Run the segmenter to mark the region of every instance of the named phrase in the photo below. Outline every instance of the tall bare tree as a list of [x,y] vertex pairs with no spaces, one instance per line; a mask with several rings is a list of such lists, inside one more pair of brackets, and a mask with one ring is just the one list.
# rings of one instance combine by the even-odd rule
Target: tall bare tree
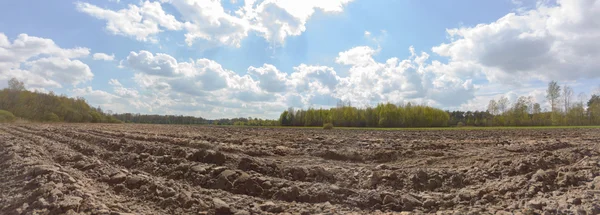
[[585,104],[586,100],[587,102],[587,98],[588,98],[586,93],[585,92],[581,92],[578,96],[578,102],[582,104]]
[[505,112],[509,106],[510,105],[508,99],[508,98],[503,95],[503,97],[502,95],[498,101],[498,109],[500,112],[501,113],[505,113]]
[[26,90],[24,86],[24,83],[15,78],[13,78],[8,81],[8,86],[9,90],[16,91],[22,91]]
[[492,99],[489,103],[487,108],[489,113],[493,115],[497,115],[498,113],[498,105],[496,101]]
[[551,109],[553,112],[557,111],[558,107],[559,99],[561,95],[561,91],[560,87],[556,81],[551,81],[548,85],[548,87],[546,93],[547,93],[546,98],[550,104],[551,108]]
[[566,85],[564,85],[563,88],[562,97],[563,95],[563,102],[565,113],[568,113],[570,108],[572,104],[573,90],[570,86]]

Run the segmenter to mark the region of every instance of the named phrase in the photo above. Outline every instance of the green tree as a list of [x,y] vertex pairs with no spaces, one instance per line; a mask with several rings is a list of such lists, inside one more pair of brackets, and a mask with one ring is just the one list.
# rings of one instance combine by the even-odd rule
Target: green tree
[[589,101],[587,102],[589,119],[590,124],[596,124],[594,125],[600,124],[600,96],[598,95],[592,95]]
[[60,118],[56,114],[51,112],[47,112],[44,117],[44,121],[51,122],[59,122],[60,120]]
[[8,88],[0,91],[0,108],[10,112],[16,116],[27,120],[36,121],[59,121],[63,120],[69,122],[91,122],[92,115],[99,114],[100,116],[98,122],[119,122],[114,117],[106,115],[89,106],[83,98],[70,98],[63,95],[58,96],[51,92],[49,93],[33,92],[25,90],[23,83],[14,78],[8,81]]

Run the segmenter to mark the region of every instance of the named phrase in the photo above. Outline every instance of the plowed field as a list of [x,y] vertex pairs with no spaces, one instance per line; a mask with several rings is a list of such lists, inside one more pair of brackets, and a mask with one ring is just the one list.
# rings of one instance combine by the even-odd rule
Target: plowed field
[[271,213],[304,214],[383,214],[391,213],[478,214],[600,214],[600,129],[431,130],[406,130],[398,131],[215,127],[199,126],[56,124],[16,124],[0,126],[0,214],[267,214]]

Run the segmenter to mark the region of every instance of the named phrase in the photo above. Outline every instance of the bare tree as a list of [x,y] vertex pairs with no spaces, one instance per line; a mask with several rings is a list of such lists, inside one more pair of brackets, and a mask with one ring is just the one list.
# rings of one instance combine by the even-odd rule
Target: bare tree
[[528,113],[532,113],[533,112],[533,108],[534,100],[535,100],[532,96],[528,96],[527,99],[527,111]]
[[563,95],[563,101],[565,113],[568,113],[570,108],[571,108],[572,103],[573,91],[571,87],[567,85],[564,85],[563,90],[562,97]]
[[556,81],[551,81],[548,85],[546,98],[550,104],[552,112],[557,111],[559,101],[560,95],[561,97],[560,87]]
[[578,96],[578,102],[582,104],[585,104],[588,99],[586,98],[588,98],[585,92],[581,92]]
[[8,81],[8,89],[12,91],[23,91],[25,90],[24,83],[15,78],[13,78]]
[[498,110],[501,112],[499,113],[504,113],[509,106],[510,105],[508,99],[508,98],[503,95],[503,97],[502,95],[498,101]]
[[492,99],[492,101],[491,99],[488,105],[488,108],[487,109],[489,113],[493,115],[497,115],[498,110],[498,106],[496,101]]

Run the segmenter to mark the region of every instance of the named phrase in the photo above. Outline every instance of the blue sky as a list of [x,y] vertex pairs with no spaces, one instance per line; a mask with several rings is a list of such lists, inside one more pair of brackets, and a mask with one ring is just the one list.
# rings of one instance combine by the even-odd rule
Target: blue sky
[[35,1],[0,1],[0,82],[16,77],[23,80],[29,89],[55,92],[73,96],[83,96],[93,105],[119,112],[128,112],[193,115],[211,118],[247,116],[273,118],[286,107],[329,107],[341,99],[363,106],[386,102],[418,102],[446,109],[485,110],[488,100],[506,96],[513,100],[520,96],[531,96],[533,101],[545,105],[544,94],[546,82],[554,79],[575,89],[575,98],[582,92],[589,96],[600,84],[599,45],[585,45],[600,40],[600,25],[592,20],[600,20],[600,2],[595,0],[564,0],[560,1],[508,0],[488,1],[466,0],[455,1],[375,0],[290,1],[268,0],[255,1],[165,0]]

